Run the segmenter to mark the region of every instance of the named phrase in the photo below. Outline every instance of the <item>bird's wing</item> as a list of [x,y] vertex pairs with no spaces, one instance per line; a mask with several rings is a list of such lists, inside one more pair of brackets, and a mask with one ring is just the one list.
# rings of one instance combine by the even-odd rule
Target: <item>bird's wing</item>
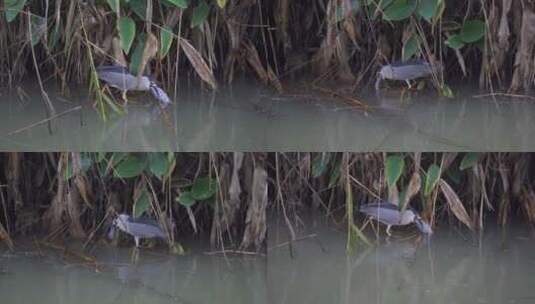
[[126,67],[118,65],[108,65],[104,66],[98,66],[96,69],[98,73],[109,72],[120,73],[124,74],[128,74],[130,73],[128,69]]
[[138,233],[147,237],[167,238],[167,236],[163,230],[160,226],[160,223],[153,219],[145,217],[141,218],[134,219],[132,227]]
[[376,208],[372,208],[364,211],[360,211],[371,217],[372,217],[381,222],[390,225],[397,225],[401,222],[401,218],[399,210],[383,209]]
[[360,206],[359,210],[370,209],[378,209],[376,208],[387,209],[392,210],[399,211],[399,210],[398,206],[387,202],[374,202],[376,203],[371,203],[363,205]]

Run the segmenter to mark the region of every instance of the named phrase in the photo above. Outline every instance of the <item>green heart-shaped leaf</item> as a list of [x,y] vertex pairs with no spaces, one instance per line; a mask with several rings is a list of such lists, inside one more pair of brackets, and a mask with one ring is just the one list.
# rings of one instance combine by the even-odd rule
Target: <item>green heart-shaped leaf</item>
[[484,22],[480,20],[470,20],[466,22],[465,23],[461,29],[460,36],[463,42],[467,43],[471,43],[475,42],[479,40],[484,36],[486,27]]
[[388,21],[400,21],[409,18],[413,13],[417,7],[417,0],[396,0],[384,10],[383,18]]
[[385,169],[385,174],[389,188],[391,188],[396,185],[396,184],[400,177],[404,169],[404,159],[399,155],[392,155],[387,157]]
[[202,178],[198,178],[194,183],[192,187],[191,194],[194,199],[199,201],[206,200],[212,197],[216,193],[218,189],[218,185],[216,180],[212,178],[208,177],[204,177]]
[[129,17],[121,17],[118,22],[118,29],[122,48],[125,53],[128,54],[132,45],[136,33],[136,29],[135,22]]

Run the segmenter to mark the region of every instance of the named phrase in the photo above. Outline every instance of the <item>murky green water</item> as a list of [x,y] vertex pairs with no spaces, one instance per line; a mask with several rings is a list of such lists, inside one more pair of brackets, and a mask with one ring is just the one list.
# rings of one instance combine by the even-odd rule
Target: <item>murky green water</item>
[[[307,229],[300,228],[293,249],[293,257],[285,243],[288,239],[286,228],[282,225],[270,225],[267,257],[229,256],[206,255],[202,248],[192,248],[192,253],[185,256],[171,256],[158,249],[142,249],[138,264],[131,264],[131,249],[100,245],[88,253],[98,261],[98,267],[75,256],[44,246],[39,250],[30,243],[17,241],[17,249],[13,254],[0,245],[0,292],[3,302],[12,304],[27,303],[59,304],[66,303],[309,303],[366,303],[382,304],[467,303],[526,304],[535,302],[535,242],[526,227],[511,229],[506,232],[490,227],[480,238],[458,229],[438,229],[429,243],[418,242],[408,230],[394,230],[394,236],[389,243],[383,243],[376,247],[361,247],[352,257],[345,254],[346,237],[342,227],[338,228],[318,221],[307,223]],[[74,245],[70,245],[69,252],[79,252]]]
[[479,151],[526,151],[535,149],[531,134],[535,134],[535,101],[494,101],[489,98],[471,98],[472,94],[456,100],[439,100],[435,97],[421,97],[402,103],[396,98],[362,98],[374,109],[367,113],[352,109],[342,102],[318,96],[313,93],[294,96],[279,96],[266,89],[253,85],[241,83],[213,94],[207,92],[183,93],[168,111],[164,120],[150,105],[155,102],[147,95],[132,96],[128,114],[114,117],[106,122],[102,121],[91,107],[92,102],[84,91],[75,91],[71,97],[62,97],[51,88],[49,93],[58,113],[83,105],[83,110],[70,113],[53,120],[51,135],[46,124],[28,127],[46,118],[43,104],[37,91],[25,85],[26,97],[21,100],[15,92],[2,94],[0,106],[0,150],[41,151],[73,150],[93,151],[97,150],[114,151],[202,151],[227,150],[238,151],[409,151],[423,150],[430,151],[472,150]]
[[[317,238],[309,238],[296,242],[294,248],[294,259],[290,255],[287,246],[269,250],[268,283],[270,287],[269,303],[341,303],[388,304],[467,303],[522,304],[535,303],[535,242],[526,230],[518,228],[503,235],[498,229],[491,229],[483,235],[481,241],[456,230],[448,231],[438,230],[428,245],[415,243],[414,239],[402,240],[399,230],[391,243],[368,249],[362,248],[355,256],[349,257],[345,254],[345,234],[335,231],[334,227],[318,223],[300,233],[298,237],[317,233]],[[270,246],[273,247],[287,240],[285,227],[270,230]]]
[[153,250],[141,250],[140,257],[137,265],[131,264],[131,250],[122,248],[99,247],[92,253],[98,262],[98,271],[94,265],[84,263],[79,259],[66,257],[60,252],[42,248],[43,257],[39,257],[36,248],[32,246],[10,253],[0,246],[0,292],[3,303],[17,304],[38,303],[44,304],[105,303],[185,303],[266,303],[265,258],[234,257],[208,256],[199,251],[186,256],[172,256]]

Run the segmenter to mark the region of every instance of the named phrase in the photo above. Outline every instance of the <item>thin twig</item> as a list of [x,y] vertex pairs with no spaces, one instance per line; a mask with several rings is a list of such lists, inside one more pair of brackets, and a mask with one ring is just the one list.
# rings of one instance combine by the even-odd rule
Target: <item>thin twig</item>
[[58,114],[56,114],[50,117],[22,128],[11,132],[6,135],[9,136],[19,133],[23,132],[32,128],[38,126],[65,115],[78,110],[81,110],[82,106],[77,106],[75,107],[65,111]]
[[267,251],[286,246],[291,245],[293,242],[306,240],[312,238],[316,238],[317,236],[317,234],[312,234],[302,237],[293,239],[290,241],[284,242],[273,246],[268,248]]
[[232,250],[226,249],[228,250],[215,251],[205,252],[202,254],[209,255],[217,255],[222,254],[224,255],[229,254],[246,255],[261,256],[265,256],[265,254],[261,253],[248,251]]
[[491,93],[479,95],[474,95],[473,98],[477,98],[494,97],[499,96],[503,97],[518,98],[523,99],[527,99],[535,101],[535,96],[524,95],[518,94],[514,94],[504,93],[494,92],[496,93]]
[[353,97],[341,94],[335,91],[315,85],[312,87],[322,92],[344,100],[354,105],[361,107],[364,111],[368,112],[370,110],[370,106],[363,102]]

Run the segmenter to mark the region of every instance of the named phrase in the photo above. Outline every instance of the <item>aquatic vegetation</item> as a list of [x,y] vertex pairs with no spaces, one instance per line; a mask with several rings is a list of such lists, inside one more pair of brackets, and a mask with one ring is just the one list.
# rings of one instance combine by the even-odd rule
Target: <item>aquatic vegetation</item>
[[[230,83],[241,74],[252,72],[260,80],[280,91],[285,89],[287,75],[315,75],[317,81],[334,79],[354,83],[354,90],[372,86],[372,80],[383,64],[420,58],[446,68],[432,78],[438,92],[450,96],[453,92],[448,83],[455,83],[460,72],[468,79],[477,80],[482,88],[516,91],[528,90],[533,85],[531,69],[533,36],[535,6],[508,0],[485,1],[403,0],[375,1],[330,0],[264,1],[213,0],[103,1],[38,1],[8,0],[0,17],[0,81],[9,86],[38,70],[46,80],[54,78],[67,90],[69,82],[90,83],[101,112],[108,108],[116,108],[114,98],[106,98],[95,83],[95,66],[112,63],[126,66],[135,76],[150,71],[163,83],[166,90],[176,89],[193,76],[214,90],[220,82]],[[32,63],[32,53],[38,65]]]
[[[59,237],[68,237],[86,240],[86,244],[97,240],[99,235],[104,236],[117,214],[129,214],[135,218],[150,217],[156,219],[166,234],[166,240],[172,252],[183,253],[180,239],[189,234],[198,234],[208,236],[213,246],[258,251],[264,246],[267,231],[258,228],[266,226],[265,210],[267,203],[267,191],[267,182],[261,154],[225,153],[178,153],[54,153],[50,154],[34,153],[11,153],[0,155],[3,164],[4,180],[11,185],[5,193],[0,222],[6,229],[6,238],[0,233],[1,238],[10,241],[9,235],[32,234],[46,232],[48,241]],[[28,182],[21,182],[28,177]]]
[[535,193],[531,171],[533,156],[527,153],[191,153],[0,153],[2,171],[0,178],[5,186],[1,191],[4,198],[0,212],[0,223],[5,228],[0,237],[8,242],[12,236],[47,231],[49,239],[66,236],[94,241],[97,235],[104,235],[116,213],[125,213],[136,217],[151,216],[169,231],[180,231],[180,235],[172,232],[168,241],[171,248],[186,234],[208,235],[214,246],[262,250],[267,236],[267,215],[281,217],[294,241],[300,226],[300,213],[312,208],[332,219],[348,232],[347,249],[352,252],[360,242],[371,244],[359,210],[362,204],[385,200],[394,204],[399,211],[415,210],[430,227],[421,227],[426,231],[439,230],[444,226],[455,225],[467,231],[480,231],[493,223],[505,226],[512,221],[533,224],[535,220]]
[[278,182],[274,184],[274,192],[279,194],[276,198],[274,206],[285,206],[274,209],[274,213],[287,219],[285,222],[292,236],[299,227],[301,212],[312,208],[337,222],[348,223],[348,251],[352,251],[359,241],[369,243],[356,218],[359,205],[380,200],[389,200],[401,211],[411,208],[418,211],[425,222],[438,229],[443,225],[453,224],[463,226],[470,231],[482,230],[491,221],[503,226],[512,221],[521,221],[532,224],[534,219],[533,178],[529,172],[532,161],[532,155],[528,153],[349,153],[277,153],[279,161],[275,168]]

